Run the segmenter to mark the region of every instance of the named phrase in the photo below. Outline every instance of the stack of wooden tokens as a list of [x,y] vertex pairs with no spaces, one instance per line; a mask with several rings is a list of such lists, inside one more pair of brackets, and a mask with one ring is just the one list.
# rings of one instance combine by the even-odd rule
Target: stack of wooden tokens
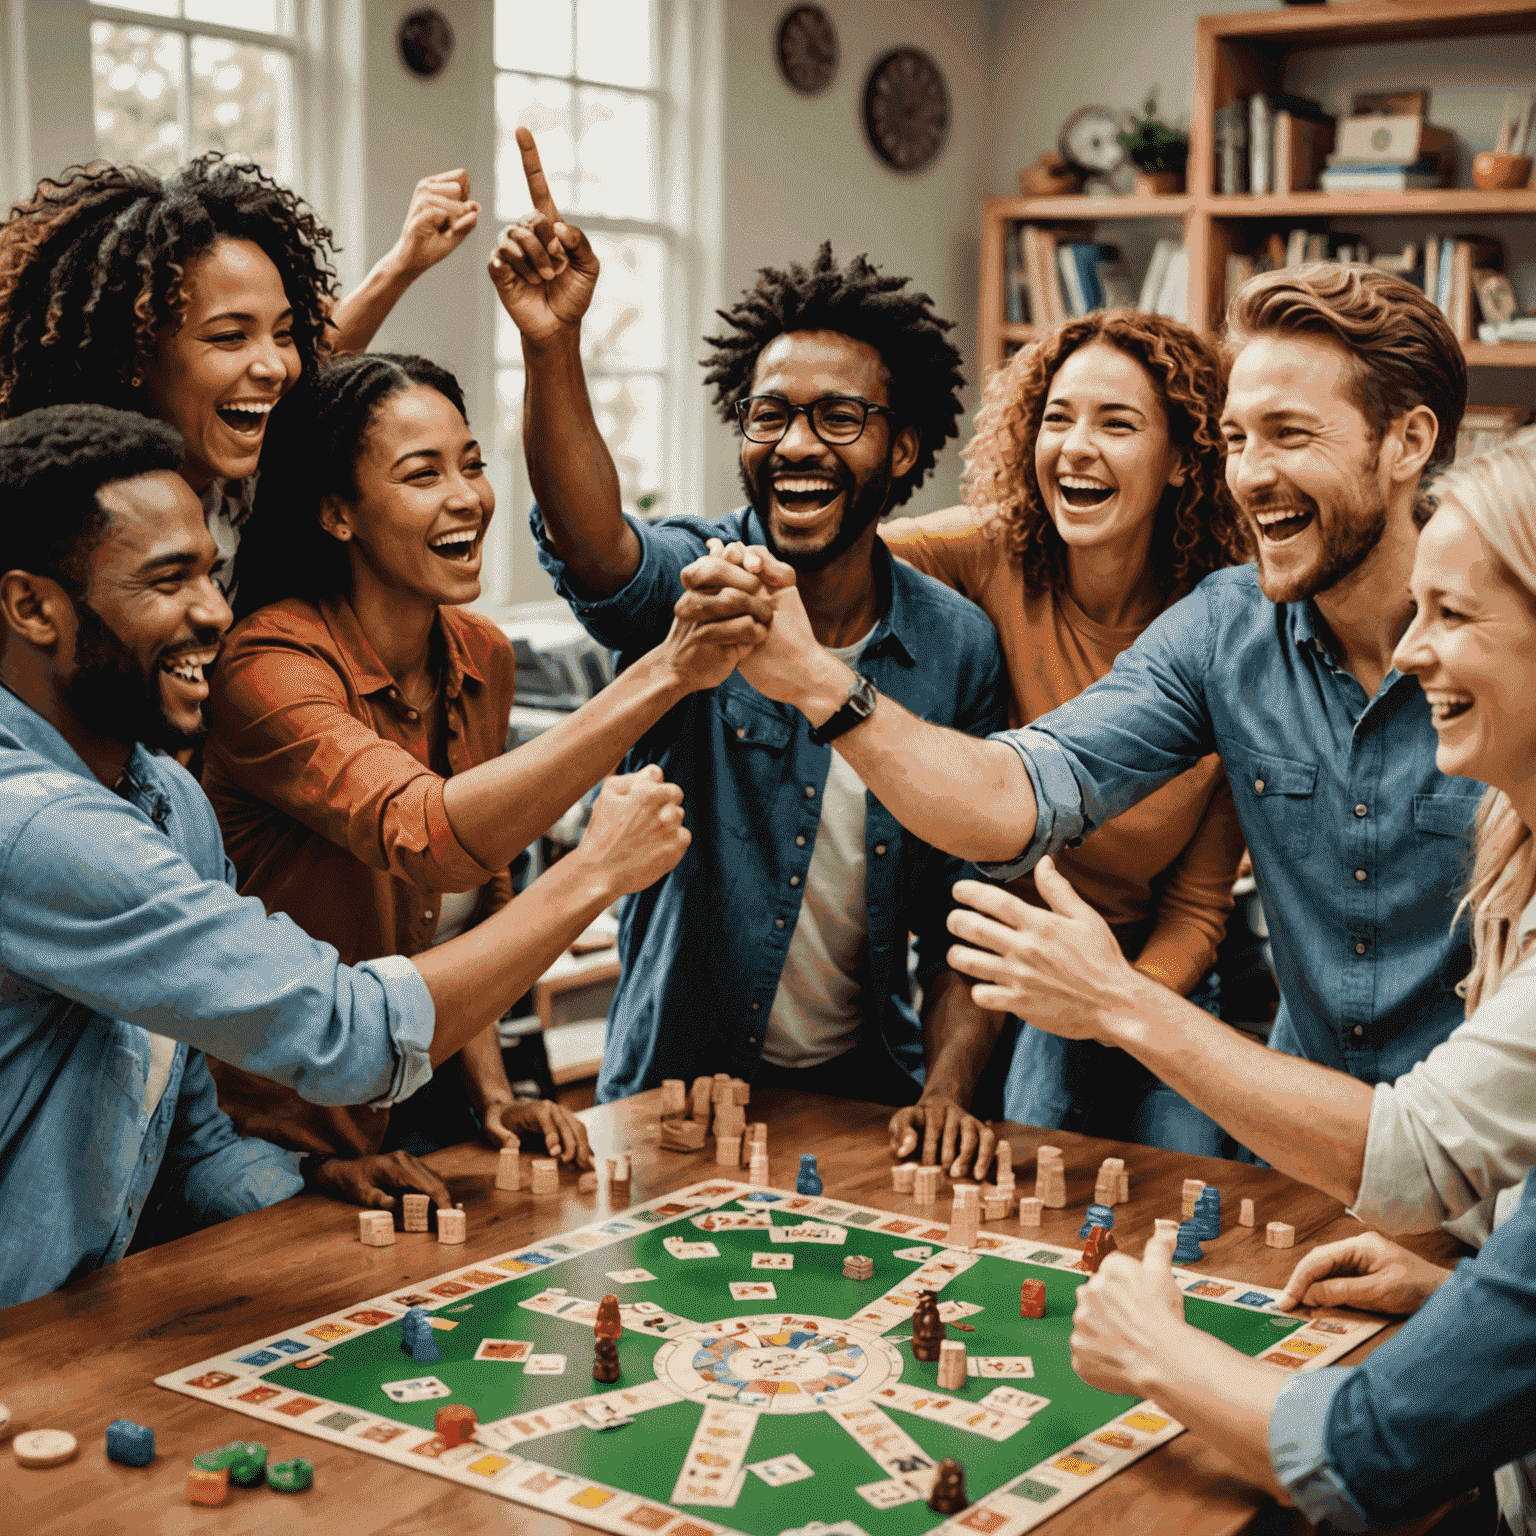
[[918,1170],[918,1165],[909,1162],[892,1166],[892,1185],[894,1192],[909,1194],[913,1193],[915,1176]]
[[520,1153],[516,1147],[507,1147],[500,1150],[495,1185],[498,1190],[511,1191],[521,1190],[522,1185],[522,1170]]
[[1037,1176],[1035,1194],[1045,1208],[1059,1209],[1066,1205],[1065,1178],[1063,1156],[1061,1149],[1043,1144],[1037,1150]]
[[996,1190],[999,1196],[1006,1194],[1010,1207],[1016,1196],[1015,1176],[1013,1166],[1011,1144],[1006,1140],[999,1140],[995,1148],[996,1164]]
[[1043,1202],[1037,1197],[1026,1197],[1019,1200],[1019,1222],[1021,1229],[1038,1229],[1042,1223]]
[[849,1254],[844,1258],[843,1271],[844,1278],[860,1281],[866,1281],[872,1278],[874,1266],[872,1258],[863,1255]]
[[938,1182],[941,1170],[937,1165],[932,1166],[920,1166],[914,1174],[913,1190],[914,1197],[918,1204],[933,1205],[937,1200]]
[[748,1127],[749,1183],[759,1188],[768,1185],[770,1179],[766,1123],[757,1122]]
[[972,1184],[956,1184],[953,1188],[953,1205],[947,1241],[950,1248],[968,1251],[975,1247],[979,1215],[979,1187]]
[[662,1094],[660,1112],[662,1118],[679,1117],[685,1114],[688,1108],[688,1094],[686,1081],[678,1079],[668,1079],[662,1081],[661,1088]]
[[553,1159],[531,1159],[531,1190],[536,1195],[555,1194],[558,1190],[559,1182],[558,1163]]

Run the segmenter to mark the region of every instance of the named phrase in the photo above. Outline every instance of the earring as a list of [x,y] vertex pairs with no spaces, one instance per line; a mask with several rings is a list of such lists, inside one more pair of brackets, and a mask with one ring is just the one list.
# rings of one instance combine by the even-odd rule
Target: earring
[[339,527],[336,531],[336,536],[343,541],[349,540],[351,536],[351,530],[345,527]]

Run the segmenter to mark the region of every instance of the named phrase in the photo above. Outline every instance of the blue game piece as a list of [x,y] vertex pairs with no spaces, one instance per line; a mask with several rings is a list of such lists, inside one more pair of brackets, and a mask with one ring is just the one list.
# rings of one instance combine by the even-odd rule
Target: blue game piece
[[155,1437],[152,1428],[127,1420],[117,1420],[109,1424],[106,1433],[106,1452],[109,1460],[128,1466],[144,1467],[156,1457]]
[[1191,1221],[1180,1223],[1173,1258],[1174,1263],[1192,1263],[1201,1260],[1204,1256],[1196,1221]]
[[820,1195],[823,1191],[823,1184],[818,1174],[816,1156],[812,1154],[802,1154],[800,1158],[800,1166],[796,1181],[796,1188],[798,1193],[811,1196]]
[[401,1351],[410,1355],[414,1363],[436,1363],[442,1358],[427,1314],[424,1308],[412,1307],[402,1320]]
[[1196,1199],[1192,1218],[1202,1241],[1213,1241],[1221,1236],[1221,1201],[1219,1187],[1205,1186]]
[[1087,1207],[1086,1218],[1078,1234],[1079,1240],[1086,1240],[1091,1227],[1098,1226],[1108,1230],[1114,1227],[1114,1217],[1112,1209],[1101,1204],[1091,1204]]

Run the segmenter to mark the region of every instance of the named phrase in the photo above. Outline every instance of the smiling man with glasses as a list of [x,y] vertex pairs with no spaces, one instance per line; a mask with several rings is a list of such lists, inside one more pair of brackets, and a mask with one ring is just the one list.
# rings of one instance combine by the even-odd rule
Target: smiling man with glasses
[[[982,736],[1004,718],[1000,652],[989,621],[963,598],[887,556],[874,525],[922,484],[959,416],[960,360],[928,298],[857,257],[843,266],[825,244],[811,265],[766,270],[732,310],[705,363],[722,419],[738,426],[746,507],[714,520],[682,515],[651,524],[623,516],[613,464],[594,423],[580,363],[580,324],[597,282],[597,263],[580,232],[561,219],[549,197],[531,136],[519,131],[534,211],[506,232],[490,271],[522,338],[528,378],[524,430],[541,561],[592,636],[632,660],[698,598],[683,585],[706,571],[720,587],[757,586],[720,552],[732,543],[765,544],[795,569],[818,642],[857,667],[861,679],[841,713],[814,732],[800,712],[762,697],[738,675],[676,708],[633,750],[632,765],[654,762],[683,787],[693,845],[676,871],[626,903],[619,933],[624,972],[611,1009],[598,1096],[604,1102],[676,1078],[723,1070],[766,1086],[791,1086],[905,1107],[893,1122],[894,1145],[912,1123],[927,1133],[923,1160],[988,1164],[993,1138],[966,1113],[1001,1018],[981,1014],[944,961],[951,885],[967,866],[906,833],[830,748],[876,689],[932,721]],[[915,1012],[907,962],[908,932],[917,934],[923,1019]]]

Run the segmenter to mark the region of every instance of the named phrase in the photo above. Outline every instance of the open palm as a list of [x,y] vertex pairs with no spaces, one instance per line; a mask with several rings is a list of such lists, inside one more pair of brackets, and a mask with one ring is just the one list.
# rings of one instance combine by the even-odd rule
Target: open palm
[[600,266],[583,232],[562,219],[552,198],[531,131],[519,126],[516,134],[533,210],[505,229],[488,269],[502,303],[521,333],[532,341],[547,340],[565,330],[578,327],[591,302]]

